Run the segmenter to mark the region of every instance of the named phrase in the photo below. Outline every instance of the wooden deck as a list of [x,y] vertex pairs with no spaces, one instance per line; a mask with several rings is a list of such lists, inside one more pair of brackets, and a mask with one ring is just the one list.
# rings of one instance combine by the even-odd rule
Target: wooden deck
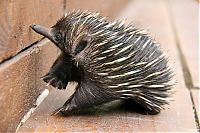
[[59,115],[53,116],[50,115],[55,109],[61,106],[69,96],[68,89],[73,86],[68,86],[66,91],[55,90],[54,88],[50,89],[50,93],[47,97],[24,124],[18,129],[18,132],[63,132],[70,132],[74,131],[79,132],[123,132],[127,131],[136,132],[173,132],[171,131],[180,132],[195,132],[199,131],[199,86],[199,46],[198,37],[199,39],[198,30],[198,2],[194,0],[134,0],[129,2],[123,10],[118,14],[116,19],[127,19],[127,22],[132,22],[139,27],[149,30],[151,35],[160,43],[162,48],[166,51],[175,74],[175,79],[177,83],[174,88],[175,93],[173,96],[173,100],[169,106],[158,115],[144,115],[132,110],[124,108],[124,105],[113,103],[113,105],[108,105],[104,108],[92,110],[83,114],[65,117]]

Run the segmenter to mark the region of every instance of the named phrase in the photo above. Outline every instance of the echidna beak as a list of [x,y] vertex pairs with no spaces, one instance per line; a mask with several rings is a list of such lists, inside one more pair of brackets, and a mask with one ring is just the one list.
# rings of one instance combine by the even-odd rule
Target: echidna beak
[[31,28],[36,32],[44,36],[45,37],[46,37],[51,40],[53,41],[53,39],[52,28],[47,28],[40,25],[33,24],[32,26],[31,24]]

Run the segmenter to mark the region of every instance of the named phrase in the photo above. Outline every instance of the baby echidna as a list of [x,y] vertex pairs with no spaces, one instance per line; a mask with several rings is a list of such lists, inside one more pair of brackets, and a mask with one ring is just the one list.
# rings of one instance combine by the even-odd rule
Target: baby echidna
[[118,99],[130,99],[143,107],[150,113],[159,113],[163,106],[168,103],[169,91],[172,85],[170,82],[172,77],[172,72],[168,66],[167,61],[163,53],[151,37],[144,33],[140,30],[131,25],[126,26],[122,23],[118,21],[111,23],[97,13],[93,13],[86,11],[84,12],[80,11],[76,12],[74,11],[62,18],[51,28],[46,28],[39,25],[33,25],[31,26],[33,30],[51,40],[62,52],[53,65],[50,70],[43,78],[44,81],[59,89],[65,89],[69,81],[74,81],[78,82],[75,92],[57,112],[61,112],[65,114],[74,111],[98,105]]

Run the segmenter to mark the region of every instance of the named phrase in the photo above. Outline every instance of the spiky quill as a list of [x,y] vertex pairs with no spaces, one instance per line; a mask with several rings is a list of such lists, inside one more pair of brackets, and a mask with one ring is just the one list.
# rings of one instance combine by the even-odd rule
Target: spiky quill
[[61,50],[61,54],[57,59],[47,74],[43,77],[44,81],[59,89],[65,89],[69,81],[74,81],[78,82],[75,92],[57,112],[67,114],[73,111],[80,110],[86,108],[91,107],[119,99],[129,100],[130,99],[143,107],[150,113],[154,114],[159,113],[163,106],[168,103],[169,92],[172,86],[171,80],[172,76],[172,72],[168,65],[167,59],[160,48],[150,36],[139,29],[131,25],[125,26],[124,22],[116,21],[111,23],[97,13],[74,11],[63,17],[51,28],[46,28],[39,25],[32,25],[33,30],[49,39]]

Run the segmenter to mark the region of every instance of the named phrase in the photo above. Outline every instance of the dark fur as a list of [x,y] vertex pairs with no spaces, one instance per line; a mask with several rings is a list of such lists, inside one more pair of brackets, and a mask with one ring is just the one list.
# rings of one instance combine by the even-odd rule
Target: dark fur
[[[167,97],[169,97],[169,91],[172,85],[168,83],[172,77],[172,73],[167,64],[167,60],[160,49],[147,34],[140,33],[140,30],[123,25],[117,23],[110,26],[108,22],[97,15],[86,12],[74,12],[59,20],[53,27],[53,35],[55,39],[51,38],[50,40],[55,43],[55,45],[59,47],[62,52],[51,68],[49,72],[43,77],[44,81],[59,89],[65,89],[69,81],[74,81],[78,82],[75,93],[70,97],[62,107],[55,111],[55,113],[60,112],[64,114],[68,114],[71,112],[98,105],[118,99],[122,99],[136,102],[151,114],[159,113],[162,108],[162,105],[168,104]],[[110,62],[114,62],[120,59],[119,63],[109,64]],[[118,48],[112,49],[113,46],[117,46]],[[120,70],[116,69],[121,66],[123,66]],[[123,57],[128,59],[122,61]],[[126,74],[129,72],[134,72],[130,74]],[[121,74],[125,74],[127,75],[119,76]],[[97,33],[102,30],[104,32]],[[58,37],[62,35],[62,39]],[[119,51],[124,50],[123,53]],[[102,43],[104,45],[98,45]],[[109,51],[106,53],[103,51]]]
[[69,81],[75,81],[79,83],[80,83],[80,75],[76,66],[75,68],[74,61],[73,62],[72,57],[68,54],[62,52],[60,56],[57,59],[52,66],[50,70],[46,75],[42,77],[45,82],[48,83],[50,82],[50,85],[54,86],[52,87],[57,87],[59,89],[65,89]]

